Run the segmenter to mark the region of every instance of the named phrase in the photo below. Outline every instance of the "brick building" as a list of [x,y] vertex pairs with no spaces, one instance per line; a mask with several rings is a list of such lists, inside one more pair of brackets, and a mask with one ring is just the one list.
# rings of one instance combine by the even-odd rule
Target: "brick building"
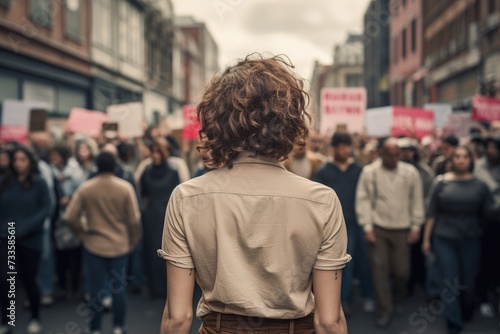
[[423,79],[426,73],[423,67],[423,51],[422,26],[423,22],[422,11],[422,0],[391,0],[390,49],[390,99],[392,105],[422,106],[423,102],[424,88],[424,83]]
[[41,101],[47,103],[52,115],[67,115],[72,107],[87,107],[89,103],[89,95],[91,84],[89,76],[91,72],[89,23],[89,0],[53,1],[29,0],[1,0],[0,5],[0,88],[0,100],[11,99],[30,101]]
[[439,102],[450,103],[457,109],[470,109],[472,98],[477,93],[480,81],[486,79],[500,79],[500,0],[463,0],[459,1],[449,0],[424,0],[423,6],[424,14],[424,41],[426,46],[424,54],[424,62],[429,73],[426,79],[428,98],[430,102]]

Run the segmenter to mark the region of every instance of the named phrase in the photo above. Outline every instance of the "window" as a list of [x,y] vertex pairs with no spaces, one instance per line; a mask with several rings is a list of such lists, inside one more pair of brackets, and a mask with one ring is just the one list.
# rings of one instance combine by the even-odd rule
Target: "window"
[[407,50],[407,30],[405,27],[402,32],[402,58],[404,59],[406,58]]
[[92,22],[93,40],[98,47],[102,49],[108,50],[112,50],[112,28],[111,24],[112,20],[111,15],[111,4],[110,0],[102,0],[98,1],[93,1],[91,6],[93,14],[92,15],[93,20]]
[[493,14],[494,13],[496,9],[494,8],[496,7],[495,4],[496,0],[489,0],[489,7],[488,12],[489,14]]
[[125,1],[121,1],[119,4],[119,55],[122,60],[138,65],[142,65],[144,61],[143,58],[144,24],[141,13],[136,7]]
[[52,19],[53,5],[52,0],[30,0],[30,16],[33,22],[37,25],[46,27],[50,28],[52,25]]
[[11,0],[0,0],[0,6],[2,6],[8,9],[11,7]]
[[362,79],[360,74],[347,74],[346,77],[346,87],[358,87],[362,86]]
[[57,112],[68,115],[72,108],[77,107],[86,108],[86,97],[84,92],[77,90],[70,89],[66,88],[59,88],[57,96]]
[[474,21],[479,21],[481,17],[481,2],[483,1],[477,0],[474,5]]
[[396,38],[392,38],[390,44],[390,62],[392,63],[396,63],[396,56],[395,52],[396,48]]
[[161,120],[160,112],[155,110],[154,112],[153,110],[153,125],[158,126],[160,124]]
[[64,31],[66,36],[71,39],[79,43],[81,41],[82,9],[82,0],[66,0],[65,7],[64,17],[65,23]]
[[[119,4],[119,46],[118,51],[119,49],[119,55],[120,59],[126,60],[128,52],[129,37],[129,33],[128,10],[129,6],[126,1],[120,1]],[[130,32],[132,32],[132,25],[130,25]]]
[[0,101],[7,99],[18,99],[18,81],[16,77],[8,75],[0,74]]
[[411,45],[412,53],[415,53],[417,48],[417,20],[415,19],[413,19],[411,25]]
[[25,81],[23,87],[23,100],[27,101],[31,101],[44,102],[48,104],[49,110],[53,110],[56,104],[55,97],[55,90],[52,86],[30,81]]

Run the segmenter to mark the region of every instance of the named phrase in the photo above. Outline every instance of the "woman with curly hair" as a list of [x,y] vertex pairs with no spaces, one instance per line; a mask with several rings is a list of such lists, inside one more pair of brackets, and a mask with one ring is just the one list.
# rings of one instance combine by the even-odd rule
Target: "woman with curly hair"
[[345,225],[339,200],[332,189],[288,172],[281,163],[287,159],[294,146],[303,147],[307,139],[309,116],[305,113],[308,97],[303,88],[303,81],[294,75],[288,62],[279,56],[268,58],[249,56],[212,78],[198,107],[198,118],[201,124],[199,151],[206,166],[214,170],[180,185],[172,193],[167,207],[163,235],[162,248],[157,253],[166,260],[167,274],[167,299],[161,327],[162,334],[189,334],[193,316],[192,302],[195,279],[201,288],[202,294],[195,316],[204,320],[199,333],[234,333],[239,330],[259,333],[347,333],[347,328],[340,302],[340,292],[342,269],[351,258],[346,252],[347,241]]

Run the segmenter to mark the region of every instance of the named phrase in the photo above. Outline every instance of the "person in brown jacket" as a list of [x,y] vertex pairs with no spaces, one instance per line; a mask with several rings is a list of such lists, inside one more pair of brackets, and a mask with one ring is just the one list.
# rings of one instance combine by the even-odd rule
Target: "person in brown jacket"
[[[98,173],[95,177],[83,183],[73,196],[63,218],[68,224],[83,241],[85,259],[89,265],[91,274],[90,281],[90,292],[91,298],[88,305],[95,315],[90,323],[91,333],[100,333],[102,313],[103,282],[106,282],[104,286],[112,296],[113,300],[114,329],[113,334],[124,334],[126,303],[126,292],[127,284],[126,279],[128,254],[132,251],[139,240],[141,235],[140,222],[140,212],[135,192],[131,184],[113,175],[116,164],[116,160],[112,154],[104,152],[97,157],[96,162]],[[84,213],[87,223],[82,222],[81,218]]]

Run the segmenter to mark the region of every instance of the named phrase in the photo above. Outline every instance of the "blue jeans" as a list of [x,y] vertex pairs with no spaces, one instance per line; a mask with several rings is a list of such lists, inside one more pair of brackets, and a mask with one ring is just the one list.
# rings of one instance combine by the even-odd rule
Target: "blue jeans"
[[428,298],[439,298],[443,287],[442,285],[443,281],[441,265],[437,258],[434,251],[433,253],[426,257],[426,272],[427,270],[426,277],[425,288]]
[[368,258],[368,248],[363,229],[357,223],[346,224],[347,229],[348,241],[347,251],[352,257],[352,261],[346,265],[343,271],[341,291],[341,298],[342,302],[346,302],[349,298],[351,293],[352,283],[355,268],[361,283],[361,294],[364,299],[373,299],[373,283]]
[[443,288],[440,296],[445,306],[444,314],[447,320],[455,326],[462,327],[464,322],[464,317],[471,317],[474,309],[476,277],[479,269],[480,257],[480,238],[458,240],[437,236],[433,237],[433,248],[440,265],[444,281]]
[[131,280],[131,286],[136,288],[141,287],[144,283],[143,249],[143,238],[141,238],[136,247],[129,257],[129,261]]
[[40,289],[41,295],[52,295],[54,288],[54,267],[55,269],[53,244],[52,240],[50,220],[48,220],[44,223],[43,238],[43,247],[42,251],[41,260],[38,273],[38,282]]
[[91,299],[88,305],[89,309],[94,315],[90,323],[90,327],[91,331],[96,331],[101,330],[101,322],[103,310],[102,299],[110,294],[113,299],[112,309],[113,313],[113,327],[124,327],[125,323],[126,306],[128,278],[127,273],[127,267],[128,255],[112,258],[107,258],[95,255],[85,250],[84,253],[84,258],[90,274],[89,278],[90,290],[89,290]]

